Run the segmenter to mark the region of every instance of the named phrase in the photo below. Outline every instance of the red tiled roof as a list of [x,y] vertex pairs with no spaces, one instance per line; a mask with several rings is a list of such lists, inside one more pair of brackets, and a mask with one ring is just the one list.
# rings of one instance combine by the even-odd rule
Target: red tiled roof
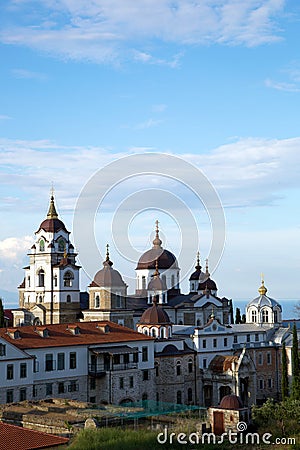
[[220,355],[216,355],[212,360],[209,365],[209,369],[216,373],[222,373],[232,369],[232,363],[238,361],[238,357],[234,355],[224,355],[226,356]]
[[0,450],[27,450],[42,449],[56,446],[66,444],[69,440],[68,438],[60,437],[54,435],[28,429],[0,422],[0,435],[1,439],[0,444]]
[[[0,329],[0,336],[9,342],[21,349],[38,348],[83,345],[104,344],[120,342],[154,340],[153,338],[137,332],[131,329],[109,321],[96,321],[92,322],[81,322],[65,324],[50,324],[46,326],[49,331],[49,337],[43,337],[36,332],[36,326],[25,326],[17,328],[10,328],[10,334],[18,329],[20,337],[16,340],[8,334],[6,328]],[[80,330],[80,334],[73,334],[69,331],[72,326],[77,326]],[[109,331],[105,333],[104,329],[107,324]]]

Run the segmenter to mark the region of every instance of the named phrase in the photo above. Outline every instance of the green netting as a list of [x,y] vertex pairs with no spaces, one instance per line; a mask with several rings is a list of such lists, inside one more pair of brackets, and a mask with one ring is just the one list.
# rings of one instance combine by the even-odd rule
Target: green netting
[[207,408],[193,405],[188,405],[164,402],[159,402],[152,400],[139,400],[141,401],[124,403],[120,405],[107,405],[106,407],[94,408],[92,409],[95,414],[99,413],[100,416],[108,418],[129,419],[136,419],[162,415],[195,412],[205,413]]

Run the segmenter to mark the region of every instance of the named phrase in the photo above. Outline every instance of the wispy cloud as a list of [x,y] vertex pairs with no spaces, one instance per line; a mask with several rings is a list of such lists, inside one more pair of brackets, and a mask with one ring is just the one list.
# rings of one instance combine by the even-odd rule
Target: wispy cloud
[[162,120],[157,120],[150,118],[149,119],[136,125],[134,128],[137,130],[147,129],[150,128],[155,127],[161,124],[162,122]]
[[24,69],[14,69],[13,68],[12,73],[15,78],[24,79],[31,79],[43,81],[47,79],[47,75],[43,73],[37,72],[32,71]]
[[9,120],[12,118],[10,116],[6,115],[1,115],[0,113],[0,120]]
[[[76,60],[85,60],[101,63],[115,63],[123,58],[133,58],[141,62],[151,64],[164,64],[175,68],[180,58],[179,54],[169,59],[162,58],[156,55],[157,44],[173,44],[182,46],[211,44],[255,46],[280,40],[282,34],[277,22],[284,12],[285,0],[245,0],[241,2],[234,0],[204,0],[200,2],[189,0],[174,1],[160,0],[142,0],[134,2],[130,0],[96,0],[92,2],[81,0],[51,0],[40,3],[34,14],[30,13],[30,1],[14,2],[13,14],[9,15],[9,8],[7,7],[6,27],[2,27],[0,39],[2,43],[26,46],[60,57]],[[140,44],[140,49],[136,50],[134,44],[137,40]],[[150,41],[154,52],[149,53],[148,49]],[[26,27],[22,18],[26,14]]]
[[270,79],[266,79],[265,82],[265,86],[269,88],[271,88],[277,90],[289,92],[300,92],[300,85],[297,86],[295,83],[283,82],[273,81],[275,80]]

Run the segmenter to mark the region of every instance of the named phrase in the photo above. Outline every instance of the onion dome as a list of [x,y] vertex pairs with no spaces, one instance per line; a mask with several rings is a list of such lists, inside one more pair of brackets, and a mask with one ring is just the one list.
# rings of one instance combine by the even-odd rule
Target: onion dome
[[266,295],[267,291],[267,289],[264,284],[264,280],[262,278],[261,283],[261,285],[258,290],[258,291],[260,295],[248,303],[247,308],[251,307],[252,306],[259,307],[268,306],[272,308],[276,306],[280,309],[280,312],[282,310],[281,305],[275,300],[271,298]]
[[160,275],[159,271],[158,270],[158,260],[156,260],[155,271],[151,280],[148,285],[148,291],[166,291],[167,289],[166,283],[165,280],[161,279],[159,275]]
[[140,257],[137,265],[136,270],[141,269],[155,269],[156,261],[158,259],[158,265],[159,269],[165,269],[174,268],[174,269],[178,268],[178,263],[176,257],[171,252],[167,250],[162,247],[162,242],[159,236],[158,220],[156,223],[156,235],[153,241],[153,248],[147,251]]
[[200,276],[202,272],[201,273],[201,268],[202,268],[200,264],[200,254],[198,250],[197,255],[197,262],[195,267],[196,271],[192,273],[189,279],[190,281],[195,280],[199,280]]
[[199,280],[198,290],[209,291],[215,291],[217,290],[217,286],[215,282],[211,278],[210,280],[210,275],[208,267],[208,259],[206,259],[206,263],[205,280],[203,281]]
[[243,405],[241,400],[237,395],[231,394],[223,397],[220,403],[220,408],[235,410],[237,410],[243,408]]
[[102,287],[125,287],[126,285],[123,280],[119,272],[112,268],[113,263],[110,259],[109,254],[109,245],[107,244],[106,260],[103,263],[103,268],[97,272],[95,276],[93,281],[90,286],[95,287],[95,286]]
[[35,233],[37,233],[42,229],[46,232],[56,233],[57,232],[61,230],[63,230],[68,233],[69,233],[66,228],[63,222],[59,219],[58,220],[58,215],[55,206],[53,193],[51,196],[49,208],[47,215],[47,219],[46,219],[41,223],[37,232]]
[[168,315],[164,310],[164,309],[157,305],[157,301],[155,297],[153,300],[153,306],[149,307],[142,315],[141,320],[140,318],[139,324],[144,325],[157,325],[170,324],[170,319]]

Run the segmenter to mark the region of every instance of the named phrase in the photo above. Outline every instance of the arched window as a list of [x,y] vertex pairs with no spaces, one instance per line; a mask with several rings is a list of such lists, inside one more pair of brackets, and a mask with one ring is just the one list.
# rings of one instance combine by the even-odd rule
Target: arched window
[[268,310],[263,310],[262,313],[262,322],[264,323],[268,323],[269,319],[269,317]]
[[44,287],[45,283],[45,271],[42,269],[40,269],[38,273],[38,286],[40,287]]
[[67,295],[66,301],[69,303],[71,302],[71,295]]
[[39,297],[39,303],[42,303],[43,299],[41,295]]
[[58,280],[57,275],[54,275],[54,287],[57,287],[57,282]]
[[182,393],[181,391],[177,391],[177,404],[181,404],[182,402]]
[[43,239],[41,239],[39,243],[39,250],[42,252],[46,251],[45,250],[45,243]]
[[97,294],[95,297],[95,308],[99,308],[100,306],[100,296]]
[[64,252],[65,248],[65,240],[62,238],[60,238],[58,242],[58,251],[63,252]]
[[163,340],[164,339],[166,335],[165,330],[166,332],[165,327],[162,327],[160,330],[160,336]]
[[278,321],[278,311],[276,310],[274,310],[274,323],[277,323]]
[[193,360],[190,358],[188,362],[188,372],[191,373],[193,372]]
[[153,337],[157,337],[157,332],[156,328],[152,328],[152,335]]
[[192,402],[193,398],[193,393],[192,388],[188,388],[187,395],[188,393],[188,402]]
[[146,288],[146,277],[144,276],[142,276],[142,290],[145,290]]
[[195,284],[193,283],[191,283],[191,291],[194,292],[195,288]]
[[176,366],[176,372],[177,376],[181,375],[181,362],[179,361],[177,361]]
[[251,314],[251,321],[255,323],[256,323],[257,319],[257,313],[254,309]]
[[72,273],[68,271],[68,272],[65,273],[64,278],[64,287],[72,287],[72,284],[74,277],[73,273]]
[[201,320],[199,319],[197,319],[196,325],[199,326],[201,326]]

